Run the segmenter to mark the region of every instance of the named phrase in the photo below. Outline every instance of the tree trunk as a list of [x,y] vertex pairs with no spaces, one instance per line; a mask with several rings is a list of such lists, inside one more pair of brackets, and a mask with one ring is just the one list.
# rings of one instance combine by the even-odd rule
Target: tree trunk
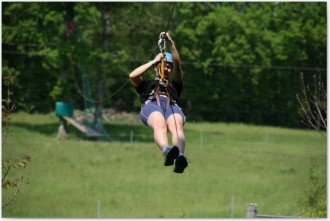
[[[109,40],[110,20],[110,14],[107,8],[104,6],[102,9],[102,20],[103,28],[102,39],[102,43],[103,51],[108,52],[109,48]],[[103,110],[103,102],[100,102],[96,104],[95,111],[95,129],[99,132],[103,132],[102,118]],[[97,100],[101,101],[104,99],[104,95],[105,75],[105,68],[102,69],[104,70],[100,72],[100,77],[97,86],[97,95],[98,99]],[[105,67],[105,60],[103,60],[101,65]]]

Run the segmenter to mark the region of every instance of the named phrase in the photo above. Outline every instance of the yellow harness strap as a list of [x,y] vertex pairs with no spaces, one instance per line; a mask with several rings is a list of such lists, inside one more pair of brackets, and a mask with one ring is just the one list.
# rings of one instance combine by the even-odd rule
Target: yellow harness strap
[[167,108],[169,107],[170,103],[170,95],[168,91],[168,85],[170,85],[170,83],[165,79],[164,68],[165,70],[164,52],[161,53],[163,53],[163,57],[161,58],[161,62],[159,68],[158,67],[158,72],[160,75],[160,81],[158,85],[156,87],[153,93],[153,96],[156,98],[158,106],[161,107],[160,100],[159,95],[160,97],[160,85],[162,84],[164,85],[166,89],[166,93],[165,94],[167,98]]

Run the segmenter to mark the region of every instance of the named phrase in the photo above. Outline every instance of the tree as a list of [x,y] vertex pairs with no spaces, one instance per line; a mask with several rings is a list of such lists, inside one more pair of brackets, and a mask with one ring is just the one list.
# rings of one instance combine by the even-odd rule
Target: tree
[[[299,75],[300,71],[308,72],[319,69],[324,77],[325,75],[326,60],[324,54],[326,46],[326,5],[322,3],[318,4],[298,3],[214,3],[207,7],[202,4],[180,4],[179,15],[176,19],[182,17],[195,18],[184,20],[175,32],[180,36],[179,42],[183,45],[179,49],[183,58],[189,58],[189,62],[184,67],[185,77],[190,85],[185,84],[184,103],[189,116],[202,116],[203,119],[228,121],[238,121],[265,124],[288,125],[297,125],[299,104],[294,102],[298,89]],[[188,24],[196,19],[196,26]],[[313,52],[316,48],[322,52],[318,54]],[[201,101],[210,105],[198,105]],[[198,11],[190,10],[191,6]],[[315,33],[320,33],[317,38]]]
[[[312,74],[318,71],[324,80],[326,76],[326,3],[320,2],[289,3],[285,2],[181,2],[176,4],[168,30],[172,35],[180,54],[183,65],[184,77],[184,88],[180,102],[190,120],[198,120],[240,122],[299,127],[300,123],[298,112],[300,106],[295,96],[299,91],[300,73],[304,72],[306,84],[313,82]],[[3,67],[16,69],[18,93],[16,97],[18,107],[30,112],[36,111],[43,112],[53,111],[53,102],[60,99],[73,101],[76,108],[83,108],[83,101],[76,83],[81,87],[81,73],[85,72],[89,78],[92,100],[99,100],[101,84],[103,87],[103,108],[110,107],[120,111],[138,111],[140,106],[138,96],[132,87],[128,87],[128,73],[141,64],[152,58],[157,52],[158,34],[166,28],[173,3],[163,2],[116,2],[94,3],[90,2],[60,3],[32,3],[4,2],[3,7]],[[106,8],[109,13],[109,20],[108,49],[104,51],[103,25],[102,20]],[[67,23],[68,11],[74,15],[73,21],[74,31],[69,36]]]
[[53,103],[49,101],[51,95],[56,96],[54,90],[62,90],[59,85],[63,61],[60,57],[60,52],[65,31],[65,26],[63,25],[65,8],[65,4],[49,3],[14,3],[7,2],[3,4],[3,23],[2,27],[3,35],[3,67],[14,68],[16,70],[16,84],[17,92],[15,97],[17,106],[27,111],[32,111],[47,112],[54,109]]
[[321,133],[325,138],[327,137],[325,132],[327,131],[327,93],[324,84],[319,76],[314,75],[314,84],[312,89],[310,85],[305,86],[303,74],[301,74],[302,90],[301,96],[297,94],[297,99],[301,107],[301,113],[303,120],[302,122],[306,125],[316,130],[321,132]]

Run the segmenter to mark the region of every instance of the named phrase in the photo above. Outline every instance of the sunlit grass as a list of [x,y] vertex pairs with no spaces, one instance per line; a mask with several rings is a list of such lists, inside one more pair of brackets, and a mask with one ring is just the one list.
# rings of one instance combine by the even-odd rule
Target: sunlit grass
[[[195,218],[211,217],[216,218],[230,218],[231,200],[234,200],[234,217],[245,218],[245,205],[252,202],[257,203],[260,213],[268,214],[294,216],[297,211],[299,197],[303,196],[307,184],[311,158],[316,158],[319,172],[326,178],[326,140],[314,131],[298,130],[270,127],[264,127],[239,124],[209,123],[187,123],[185,127],[187,142],[186,154],[191,162],[183,174],[172,173],[173,167],[164,167],[161,153],[153,142],[151,131],[138,121],[125,124],[125,119],[111,120],[104,126],[110,135],[117,138],[110,142],[87,141],[74,127],[69,126],[70,136],[64,140],[56,139],[58,120],[54,115],[31,115],[20,113],[12,116],[11,132],[5,145],[2,150],[2,159],[19,158],[25,154],[29,154],[32,160],[26,172],[29,184],[24,185],[18,195],[16,203],[2,210],[3,217],[54,218],[96,218],[97,216],[109,218],[118,218],[122,217],[135,218],[147,217],[152,218],[164,217],[169,218],[178,218],[182,217]],[[3,200],[8,197],[8,191],[2,190]],[[129,139],[131,131],[135,134],[133,142]],[[98,215],[98,201],[100,206]]]

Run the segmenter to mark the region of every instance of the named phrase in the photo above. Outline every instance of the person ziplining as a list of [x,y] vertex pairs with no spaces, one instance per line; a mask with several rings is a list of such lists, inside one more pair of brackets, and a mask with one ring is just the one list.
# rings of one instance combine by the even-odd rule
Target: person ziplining
[[[183,87],[183,74],[179,54],[173,41],[168,32],[161,32],[159,38],[158,44],[160,49],[160,53],[156,55],[154,59],[138,67],[129,74],[130,81],[135,88],[140,97],[142,105],[140,113],[140,118],[142,122],[153,130],[154,138],[155,142],[163,153],[164,161],[164,166],[170,166],[174,164],[174,172],[179,173],[183,173],[188,164],[187,159],[184,155],[185,147],[185,138],[183,129],[186,118],[182,110],[177,103]],[[153,66],[155,73],[155,78],[151,79],[144,77],[143,74],[148,71]],[[168,143],[168,130],[172,136],[172,147]],[[166,44],[168,43],[171,53],[165,52],[166,48]],[[172,79],[169,78],[172,73]]]

